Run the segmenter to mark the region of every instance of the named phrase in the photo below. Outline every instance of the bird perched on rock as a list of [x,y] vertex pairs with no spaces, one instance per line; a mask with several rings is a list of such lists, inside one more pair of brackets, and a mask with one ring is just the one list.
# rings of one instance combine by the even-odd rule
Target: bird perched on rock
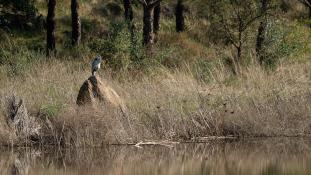
[[92,65],[92,75],[94,76],[96,72],[100,69],[100,66],[102,61],[102,57],[100,56],[98,56],[93,60]]

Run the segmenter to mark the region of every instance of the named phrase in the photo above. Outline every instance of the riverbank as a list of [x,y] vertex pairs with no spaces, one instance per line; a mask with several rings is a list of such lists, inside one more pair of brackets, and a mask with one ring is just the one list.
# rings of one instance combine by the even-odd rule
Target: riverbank
[[6,97],[14,94],[23,98],[30,115],[41,120],[48,121],[53,127],[43,131],[47,135],[40,136],[49,140],[49,144],[77,147],[86,146],[99,146],[105,144],[137,143],[141,141],[154,140],[186,141],[196,137],[219,136],[249,137],[290,136],[309,136],[311,132],[311,65],[310,61],[281,64],[274,72],[268,72],[255,65],[244,69],[240,76],[234,76],[219,64],[214,69],[210,69],[210,81],[202,81],[189,70],[185,69],[170,69],[159,67],[147,73],[139,72],[121,72],[117,75],[104,68],[99,73],[101,78],[105,80],[114,88],[124,101],[128,109],[128,113],[126,117],[121,113],[113,109],[104,108],[91,108],[78,109],[75,102],[80,87],[90,74],[88,63],[81,61],[68,61],[50,60],[35,63],[21,75],[13,77],[6,73],[7,68],[2,65],[1,70],[0,88],[1,104],[0,143],[8,145],[19,141],[8,128],[5,118],[6,111],[5,106]]

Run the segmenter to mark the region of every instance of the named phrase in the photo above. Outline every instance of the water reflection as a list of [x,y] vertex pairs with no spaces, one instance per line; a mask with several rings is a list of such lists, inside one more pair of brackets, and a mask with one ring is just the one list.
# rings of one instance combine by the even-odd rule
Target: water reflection
[[12,150],[4,149],[0,150],[0,174],[17,175],[61,174],[65,175],[82,174],[80,175],[90,174],[94,175],[101,174],[110,174],[119,175],[126,174],[133,175],[142,174],[177,175],[181,174],[188,175],[201,175],[210,174],[229,175],[241,174],[250,175],[254,174],[262,175],[295,174],[311,174],[311,139],[290,139],[281,138],[277,139],[257,139],[226,142],[191,144],[180,144],[171,149],[166,147],[158,146],[150,146],[140,149],[133,146],[110,146],[99,149],[79,149],[78,151],[67,149],[60,150],[46,149],[37,150],[33,149],[24,149]]

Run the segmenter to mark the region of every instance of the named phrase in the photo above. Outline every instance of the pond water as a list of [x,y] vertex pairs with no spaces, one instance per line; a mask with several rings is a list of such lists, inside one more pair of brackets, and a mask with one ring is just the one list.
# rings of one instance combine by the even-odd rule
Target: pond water
[[272,139],[253,139],[243,140],[219,141],[207,143],[197,143],[179,144],[171,148],[163,146],[146,146],[139,148],[132,146],[108,146],[104,148],[96,149],[92,149],[82,148],[77,150],[65,149],[37,149],[21,148],[17,149],[5,148],[0,149],[0,174],[9,175],[42,175],[56,174],[59,175],[95,175],[99,174],[112,175],[122,175],[124,174],[133,175],[204,175],[208,174],[215,175],[233,175],[238,174],[253,175],[276,175],[280,174],[301,175],[311,174],[311,139],[293,138],[274,138]]

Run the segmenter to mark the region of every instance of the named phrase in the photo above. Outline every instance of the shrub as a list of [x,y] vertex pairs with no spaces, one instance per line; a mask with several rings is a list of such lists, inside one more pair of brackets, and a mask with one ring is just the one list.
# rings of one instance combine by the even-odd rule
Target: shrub
[[61,110],[63,106],[61,104],[57,103],[50,103],[48,104],[42,105],[40,109],[40,114],[44,116],[49,117],[49,118],[57,116],[61,111]]
[[141,39],[138,35],[141,33],[138,34],[134,32],[131,34],[127,27],[127,24],[123,22],[116,22],[110,24],[110,31],[108,35],[107,39],[97,39],[90,43],[89,46],[91,50],[104,56],[104,59],[109,66],[114,70],[126,70],[131,67],[142,64],[143,60],[143,55],[141,43]]
[[8,75],[11,76],[22,75],[24,72],[26,70],[37,60],[43,56],[40,52],[32,51],[28,49],[25,47],[21,47],[13,45],[14,46],[8,47],[0,47],[0,64],[6,65]]
[[196,64],[194,64],[194,66],[195,74],[194,74],[197,80],[198,79],[200,81],[205,82],[209,82],[212,75],[210,74],[212,74],[213,64],[211,61],[205,60],[198,60]]
[[[11,28],[25,28],[38,29],[38,28],[42,29],[43,23],[43,19],[41,15],[38,15],[38,11],[36,7],[35,8],[34,0],[1,0],[0,3],[0,7],[3,6],[0,9],[1,14],[0,19],[0,26],[4,27],[5,26]],[[12,14],[12,12],[13,11],[16,13]]]
[[306,48],[307,41],[305,39],[307,35],[304,31],[302,27],[294,24],[288,25],[286,21],[282,21],[274,19],[271,19],[268,23],[266,35],[266,39],[264,42],[264,60],[263,60],[265,67],[271,69],[275,69],[278,63],[280,63],[284,58],[288,58],[292,55],[299,53]]

